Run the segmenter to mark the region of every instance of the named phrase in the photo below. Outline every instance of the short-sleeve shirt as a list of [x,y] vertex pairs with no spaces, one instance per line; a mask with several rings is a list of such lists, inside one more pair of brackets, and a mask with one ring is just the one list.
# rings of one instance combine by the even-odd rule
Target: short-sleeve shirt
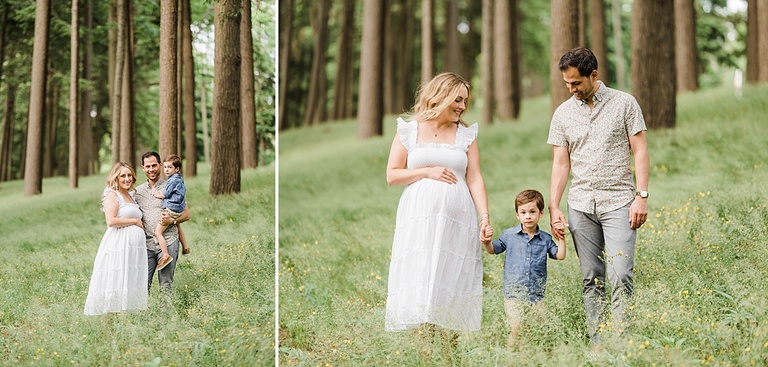
[[627,93],[607,87],[599,80],[599,86],[593,98],[593,111],[585,101],[576,99],[574,95],[558,107],[552,118],[547,144],[568,148],[572,178],[571,185],[568,195],[568,203],[571,208],[586,213],[605,213],[622,207],[633,201],[635,194],[635,188],[631,166],[631,151],[629,137],[647,129],[640,107],[634,97]]
[[519,223],[516,227],[505,229],[497,240],[492,241],[495,255],[506,251],[504,267],[503,293],[506,298],[527,302],[536,303],[544,297],[547,278],[547,257],[556,259],[558,247],[550,234],[537,228],[537,232],[530,238]]
[[[136,201],[142,213],[142,221],[146,237],[146,244],[148,250],[156,251],[160,250],[153,232],[160,220],[162,208],[163,199],[155,198],[152,194],[152,190],[149,185],[148,181],[136,187]],[[178,230],[176,225],[170,224],[163,233],[163,237],[166,239],[166,243],[170,244],[178,239]],[[155,189],[161,192],[165,189],[166,180],[160,179],[155,184]]]

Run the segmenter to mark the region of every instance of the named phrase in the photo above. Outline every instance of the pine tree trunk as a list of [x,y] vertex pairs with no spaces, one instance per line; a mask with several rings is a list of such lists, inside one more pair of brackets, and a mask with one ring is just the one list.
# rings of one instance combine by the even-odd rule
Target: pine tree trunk
[[[49,74],[47,80],[48,85],[46,89],[45,116],[43,128],[43,166],[42,175],[44,179],[52,176],[52,171],[53,151],[55,151],[54,120],[53,112],[54,108],[55,81]],[[49,65],[47,70],[53,70],[48,57]]]
[[47,50],[49,33],[50,5],[49,0],[38,0],[36,4],[33,56],[31,78],[29,106],[29,123],[27,133],[26,153],[25,160],[24,191],[25,197],[42,193],[42,156],[43,130],[45,119],[46,73],[48,54]]
[[576,3],[577,3],[578,21],[577,27],[578,31],[578,41],[577,45],[579,46],[586,47],[587,43],[586,34],[586,0],[577,0]]
[[589,0],[589,6],[590,42],[590,48],[597,58],[598,64],[599,77],[606,85],[610,85],[610,77],[609,66],[607,60],[607,46],[605,14],[605,7],[604,0]]
[[366,138],[382,135],[383,103],[382,77],[383,65],[383,60],[384,3],[377,1],[364,2],[363,11],[363,21],[360,70],[360,91],[358,105],[358,138]]
[[758,32],[758,25],[757,4],[758,0],[747,0],[747,24],[746,47],[746,81],[749,82],[754,83],[758,81],[758,70],[759,66],[758,57],[758,41],[759,37]]
[[314,35],[314,42],[312,64],[310,76],[308,94],[304,118],[304,126],[314,125],[324,120],[320,117],[324,114],[325,104],[325,100],[321,98],[325,84],[326,76],[325,68],[326,64],[326,53],[328,45],[328,17],[331,4],[329,0],[318,0],[317,2],[313,2],[314,6],[311,18]]
[[111,114],[112,148],[112,164],[116,163],[120,160],[121,124],[120,124],[123,94],[123,70],[125,63],[126,38],[125,11],[125,2],[128,0],[117,0],[116,12],[117,31],[116,38],[114,74],[112,87]]
[[[445,64],[442,70],[454,72],[459,74],[463,71],[462,64],[458,26],[459,20],[459,6],[457,0],[445,1],[446,15],[446,20],[444,24],[445,42]],[[472,77],[468,75],[464,75],[468,80]]]
[[694,0],[674,0],[674,7],[675,39],[675,60],[677,80],[677,92],[694,91],[698,90],[698,61],[696,43],[696,26]]
[[622,39],[621,14],[621,0],[613,0],[612,7],[612,28],[615,62],[615,73],[614,77],[616,81],[617,88],[625,91],[627,90],[626,81],[625,53]]
[[293,18],[293,0],[281,0],[279,3],[279,43],[279,77],[280,81],[279,86],[279,95],[278,102],[279,106],[278,119],[279,117],[278,125],[280,130],[285,130],[288,126],[286,115],[286,109],[287,103],[286,99],[287,93],[289,59]]
[[133,102],[134,98],[134,57],[135,53],[134,46],[134,33],[131,1],[125,1],[124,18],[126,32],[123,69],[120,117],[120,152],[119,157],[120,161],[126,162],[132,167],[136,167],[135,150],[135,146],[136,134]]
[[[93,148],[93,128],[90,114],[92,109],[91,98],[91,89],[87,87],[80,89],[80,111],[78,151],[78,172],[79,176],[86,176],[92,174],[91,167],[91,152]],[[93,51],[91,38],[92,26],[92,9],[90,0],[83,0],[84,6],[84,25],[85,29],[83,43],[82,79],[86,81],[91,81],[92,77],[92,55]]]
[[419,81],[414,79],[413,68],[413,62],[414,56],[417,52],[414,48],[416,39],[415,30],[417,23],[413,21],[413,14],[415,14],[416,0],[404,0],[403,9],[399,18],[404,31],[403,39],[399,42],[401,59],[398,67],[399,73],[398,83],[396,86],[396,105],[398,109],[397,113],[402,113],[408,110],[414,100],[414,85]]
[[757,74],[759,83],[768,83],[768,0],[757,0],[757,8],[758,40],[757,39],[758,47],[758,72]]
[[421,83],[424,84],[428,82],[433,77],[434,69],[434,62],[433,19],[434,0],[422,0],[421,37]]
[[158,152],[163,159],[169,155],[176,154],[177,146],[177,140],[178,118],[177,109],[178,91],[176,87],[177,79],[177,5],[177,0],[160,0],[160,70],[159,85],[160,89],[159,112],[159,137]]
[[353,62],[355,31],[355,24],[354,19],[356,0],[344,0],[343,5],[341,25],[338,47],[337,70],[334,91],[334,107],[332,117],[334,119],[343,119],[352,117],[352,102]]
[[551,13],[552,17],[550,30],[551,34],[550,57],[550,98],[551,114],[563,102],[572,96],[564,85],[563,76],[558,66],[560,58],[567,52],[578,45],[578,13],[577,4],[569,0],[551,0]]
[[184,0],[183,5],[182,20],[183,24],[182,29],[183,49],[182,51],[184,80],[183,87],[184,130],[185,136],[185,152],[186,166],[184,172],[184,177],[193,177],[197,176],[197,169],[198,155],[197,145],[195,111],[195,70],[194,59],[192,51],[191,20],[191,15],[190,0]]
[[2,141],[0,141],[0,182],[5,181],[9,181],[13,179],[12,159],[12,153],[14,129],[15,102],[16,92],[16,85],[12,83],[7,83],[6,88],[6,98],[4,107],[3,122]]
[[255,102],[254,75],[253,68],[254,64],[253,55],[253,38],[251,28],[251,0],[242,0],[241,34],[240,39],[240,43],[242,59],[241,72],[241,92],[242,148],[241,157],[243,169],[258,167],[258,153],[255,110]]
[[481,76],[482,80],[482,122],[489,125],[493,123],[494,109],[495,102],[494,89],[494,52],[493,48],[494,32],[494,0],[482,0],[482,19],[484,19],[482,26],[481,50],[482,58]]
[[215,3],[215,31],[214,94],[212,132],[211,172],[210,191],[212,195],[239,193],[241,181],[240,170],[240,82],[241,70],[240,47],[240,16],[241,0],[220,0]]
[[[7,148],[11,143],[9,136],[11,135],[12,125],[9,121],[13,121],[13,119],[8,119],[6,113],[2,129],[0,132],[0,136],[2,136],[2,140],[0,140],[0,182],[6,181],[6,171],[10,164],[8,159],[10,155],[6,153]],[[7,29],[8,7],[5,1],[3,0],[0,11],[2,14],[0,17],[0,75],[3,75],[3,65],[5,61],[6,31]],[[6,88],[11,88],[10,83]]]
[[176,56],[177,60],[176,67],[176,91],[177,95],[176,102],[176,120],[177,124],[176,129],[176,147],[174,150],[174,154],[179,155],[183,162],[184,157],[183,142],[184,144],[183,133],[184,124],[183,117],[183,76],[184,74],[183,69],[184,65],[183,54],[183,30],[182,26],[183,4],[183,0],[177,0],[176,33]]
[[69,181],[70,188],[78,188],[78,144],[79,138],[78,134],[79,76],[79,42],[78,38],[79,32],[79,15],[78,0],[73,0],[71,4],[71,26],[70,49],[70,74],[69,97],[69,163],[68,167]]
[[667,42],[674,37],[674,2],[659,2],[652,0],[638,0],[633,3],[631,40],[632,60],[643,60],[643,62],[633,62],[631,66],[631,82],[633,94],[641,108],[648,128],[671,128],[675,127],[676,105],[676,88],[675,57],[674,42]]
[[494,1],[493,33],[495,41],[493,48],[494,85],[496,100],[496,106],[501,119],[512,120],[516,119],[519,113],[520,95],[521,90],[520,81],[519,23],[517,0],[509,1]]
[[205,80],[203,79],[200,84],[201,84],[201,120],[203,140],[204,159],[206,163],[211,163],[208,123],[207,98],[207,93]]

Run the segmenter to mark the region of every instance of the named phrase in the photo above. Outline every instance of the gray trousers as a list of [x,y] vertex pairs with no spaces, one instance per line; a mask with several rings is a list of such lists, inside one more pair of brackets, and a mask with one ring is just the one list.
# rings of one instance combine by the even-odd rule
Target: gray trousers
[[633,274],[636,231],[630,229],[629,216],[630,203],[623,207],[607,213],[589,214],[568,207],[568,222],[583,276],[583,296],[586,312],[587,328],[590,339],[594,342],[599,341],[596,337],[601,328],[609,329],[609,324],[605,322],[604,312],[607,307],[605,284],[606,274],[611,285],[611,308],[613,319],[610,328],[620,333],[625,331],[628,324],[633,292]]
[[[179,240],[177,239],[168,243],[167,246],[170,256],[173,257],[173,261],[157,273],[161,291],[166,291],[170,293],[172,289],[172,284],[179,253]],[[162,253],[158,246],[157,251],[147,249],[148,261],[148,290],[150,289],[157,264],[162,257]]]

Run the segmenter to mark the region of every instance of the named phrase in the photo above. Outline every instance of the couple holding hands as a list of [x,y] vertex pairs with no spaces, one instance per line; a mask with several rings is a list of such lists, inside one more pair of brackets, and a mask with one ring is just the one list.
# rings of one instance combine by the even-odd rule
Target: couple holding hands
[[[491,254],[506,252],[503,289],[510,331],[509,344],[514,343],[524,310],[543,298],[547,279],[546,260],[565,258],[565,227],[569,228],[582,271],[588,336],[592,344],[600,343],[600,328],[608,303],[605,287],[606,275],[611,286],[612,331],[623,333],[627,329],[633,293],[634,249],[637,229],[646,221],[647,213],[649,162],[644,121],[639,105],[631,95],[608,87],[598,80],[597,61],[593,53],[586,48],[575,48],[563,55],[558,66],[572,96],[558,107],[552,118],[547,143],[553,147],[549,208],[552,235],[539,229],[538,223],[544,214],[544,196],[536,190],[524,190],[515,199],[516,215],[521,224],[505,230],[494,241],[476,138],[478,131],[477,124],[469,126],[462,120],[469,98],[469,83],[454,73],[440,73],[419,89],[409,122],[398,119],[397,133],[393,140],[386,171],[388,184],[405,186],[398,206],[389,275],[385,331],[416,329],[420,335],[434,334],[434,329],[476,331],[480,329],[482,306],[482,247]],[[570,174],[572,178],[567,200],[568,220],[559,207]]]

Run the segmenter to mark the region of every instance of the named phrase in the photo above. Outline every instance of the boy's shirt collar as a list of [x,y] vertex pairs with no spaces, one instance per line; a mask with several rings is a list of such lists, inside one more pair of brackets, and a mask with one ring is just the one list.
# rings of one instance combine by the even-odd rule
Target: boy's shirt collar
[[[513,233],[518,234],[523,233],[527,235],[529,235],[523,230],[522,225],[522,223],[517,223],[519,224],[512,228]],[[533,237],[540,236],[541,233],[539,225],[537,223],[536,231]]]

